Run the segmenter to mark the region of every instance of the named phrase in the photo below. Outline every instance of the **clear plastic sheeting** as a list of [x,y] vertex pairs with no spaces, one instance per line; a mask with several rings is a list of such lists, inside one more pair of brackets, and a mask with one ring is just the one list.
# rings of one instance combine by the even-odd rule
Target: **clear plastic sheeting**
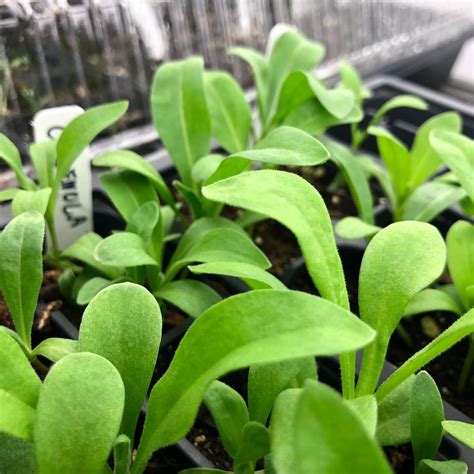
[[127,123],[142,123],[147,120],[149,86],[154,69],[161,61],[196,54],[204,56],[207,67],[231,70],[245,87],[251,83],[248,69],[240,60],[225,55],[229,46],[244,45],[264,51],[269,30],[277,23],[294,24],[306,35],[327,45],[327,56],[319,72],[322,78],[335,73],[335,64],[342,59],[350,61],[365,75],[405,58],[436,49],[466,34],[473,26],[472,1],[406,0],[172,0],[0,0],[0,125],[18,133],[27,118],[43,107],[74,103],[87,107],[94,104],[125,98],[132,101]]

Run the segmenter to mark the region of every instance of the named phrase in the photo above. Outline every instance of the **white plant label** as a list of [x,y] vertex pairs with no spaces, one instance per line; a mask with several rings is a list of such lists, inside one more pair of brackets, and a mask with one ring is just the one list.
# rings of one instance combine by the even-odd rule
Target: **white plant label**
[[[93,230],[92,195],[92,181],[89,149],[87,148],[76,160],[66,177],[62,180],[55,211],[56,230],[59,248],[63,250],[68,247],[81,236]],[[58,139],[65,126],[72,120],[84,112],[82,108],[76,105],[72,105],[41,110],[34,116],[33,123],[34,142],[40,142]],[[50,248],[51,240],[48,232],[47,244]]]

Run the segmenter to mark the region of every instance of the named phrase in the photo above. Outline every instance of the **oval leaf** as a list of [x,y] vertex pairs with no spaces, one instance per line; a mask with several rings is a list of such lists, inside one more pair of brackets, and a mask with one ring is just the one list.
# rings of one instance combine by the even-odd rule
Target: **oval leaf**
[[118,372],[110,362],[98,355],[87,353],[80,353],[67,356],[55,364],[49,372],[44,382],[38,403],[36,420],[34,430],[34,449],[38,472],[46,474],[82,472],[102,474],[119,429],[124,403],[124,388]]
[[121,283],[102,290],[88,305],[83,316],[79,336],[79,347],[81,351],[87,351],[100,355],[113,363],[119,372],[125,387],[125,404],[121,431],[133,439],[136,421],[148,388],[156,361],[161,337],[162,322],[160,308],[154,297],[146,289],[141,286],[130,283]]
[[94,252],[94,257],[101,263],[105,265],[120,267],[131,267],[147,265],[159,265],[147,252],[145,243],[139,235],[127,232],[118,232],[101,241],[97,246]]
[[358,395],[371,394],[375,390],[383,365],[390,337],[402,318],[406,306],[413,296],[434,281],[444,269],[446,257],[445,244],[438,230],[429,224],[407,221],[392,224],[381,231],[371,240],[362,260],[359,281],[359,308],[361,319],[377,331],[377,339],[364,352],[357,390]]

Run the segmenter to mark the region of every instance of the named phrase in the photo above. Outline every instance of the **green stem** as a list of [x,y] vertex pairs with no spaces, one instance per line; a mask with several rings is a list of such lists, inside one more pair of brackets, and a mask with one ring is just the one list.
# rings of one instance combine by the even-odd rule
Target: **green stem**
[[462,393],[465,389],[471,373],[474,365],[474,336],[469,337],[469,347],[468,352],[465,359],[461,373],[458,383],[458,391]]
[[376,340],[364,349],[361,368],[357,385],[356,392],[357,397],[371,394],[375,391],[383,366],[388,345],[388,342],[382,341],[378,338]]
[[59,246],[55,224],[54,215],[54,209],[52,214],[48,208],[46,215],[46,221],[50,235],[51,239],[52,249],[51,247],[53,260],[55,266],[58,267],[60,266],[60,253]]

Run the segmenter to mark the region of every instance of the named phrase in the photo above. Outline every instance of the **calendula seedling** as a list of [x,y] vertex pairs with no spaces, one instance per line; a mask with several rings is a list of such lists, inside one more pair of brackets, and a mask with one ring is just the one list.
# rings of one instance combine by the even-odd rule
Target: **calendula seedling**
[[[191,427],[205,393],[214,380],[231,371],[251,365],[273,363],[355,350],[369,343],[374,337],[374,331],[345,310],[330,302],[308,294],[286,290],[258,290],[231,297],[208,309],[187,332],[177,350],[169,369],[151,390],[144,429],[137,446],[137,454],[133,461],[130,452],[134,445],[133,436],[139,411],[145,397],[155,364],[161,332],[161,314],[155,298],[143,287],[130,283],[122,283],[102,290],[88,305],[82,321],[76,353],[66,355],[54,364],[42,384],[16,342],[7,332],[0,332],[2,354],[4,347],[11,363],[0,366],[0,397],[7,402],[0,404],[0,428],[5,440],[0,449],[7,473],[13,467],[29,473],[33,464],[40,472],[57,473],[67,470],[103,473],[113,448],[115,456],[114,463],[123,467],[123,472],[142,473],[152,453],[160,448],[178,441]],[[250,464],[254,455],[250,445],[245,444],[237,459]],[[255,422],[245,430],[252,440]],[[3,416],[6,405],[11,411],[9,416]],[[294,321],[287,317],[290,312],[295,316]]]
[[[474,331],[474,311],[470,311],[423,349],[405,363],[376,390],[390,338],[403,315],[406,306],[412,297],[439,277],[445,265],[446,253],[442,237],[434,227],[426,223],[408,221],[393,224],[381,231],[371,240],[363,259],[359,282],[359,306],[362,320],[378,331],[375,340],[364,349],[361,370],[356,389],[354,389],[354,359],[352,354],[341,355],[342,384],[344,397],[349,400],[375,395],[379,402],[380,415],[391,420],[397,417],[404,408],[393,411],[393,404],[384,399],[398,396],[398,391],[404,389],[406,381],[428,362]],[[263,170],[239,175],[205,187],[203,191],[206,197],[231,205],[257,212],[276,219],[291,230],[297,238],[306,261],[308,271],[319,293],[342,307],[349,307],[341,263],[336,248],[328,213],[318,192],[298,176],[279,171]],[[407,416],[404,422],[406,427],[409,421]]]
[[[474,225],[466,221],[461,220],[452,225],[446,237],[448,269],[454,284],[446,284],[436,288],[423,290],[415,295],[406,307],[405,312],[406,317],[429,312],[442,311],[452,312],[458,316],[465,314],[474,307]],[[474,337],[471,335],[467,355],[460,376],[458,386],[460,392],[464,390],[472,373],[474,361]]]
[[[380,154],[386,168],[386,170],[367,157],[360,157],[361,163],[367,174],[378,180],[390,204],[394,221],[411,220],[430,222],[446,209],[461,200],[466,210],[472,206],[473,192],[470,176],[474,176],[474,165],[472,157],[474,153],[473,141],[459,133],[461,128],[461,118],[457,113],[447,112],[434,117],[425,122],[417,132],[413,146],[410,151],[394,136],[388,131],[379,127],[370,127],[368,132],[376,137]],[[381,229],[376,226],[371,226],[357,218],[350,217],[341,220],[336,226],[337,235],[348,238],[370,237]],[[452,174],[440,176],[430,180],[434,174],[438,172],[443,163],[452,170]]]
[[0,134],[0,156],[15,173],[19,188],[10,188],[0,191],[0,202],[12,200],[12,209],[14,216],[26,211],[34,210],[38,211],[45,216],[51,239],[51,256],[53,264],[59,265],[59,257],[60,251],[57,240],[55,221],[55,210],[61,183],[71,168],[75,161],[83,151],[98,134],[115,122],[124,114],[128,107],[128,102],[117,102],[91,108],[73,120],[65,127],[57,141],[35,143],[30,146],[30,157],[35,170],[38,184],[25,174],[18,149],[5,135]]
[[77,277],[70,273],[63,278],[63,290],[80,305],[86,305],[102,288],[125,281],[128,281],[148,286],[160,302],[173,304],[195,319],[206,309],[221,299],[218,293],[207,284],[193,279],[177,277],[191,264],[202,264],[189,267],[195,273],[229,275],[242,279],[252,288],[285,288],[279,281],[266,271],[270,266],[270,262],[238,224],[220,217],[198,219],[185,232],[171,257],[165,267],[163,261],[164,247],[168,239],[171,219],[163,214],[155,201],[148,201],[138,208],[129,218],[125,232],[117,232],[104,239],[95,234],[88,234],[82,237],[63,253],[64,257],[80,261],[85,265],[82,271]]
[[0,292],[5,300],[15,327],[15,332],[4,326],[0,326],[0,335],[8,335],[14,338],[20,345],[27,359],[35,363],[36,356],[42,356],[54,361],[75,350],[75,341],[59,338],[51,338],[43,341],[32,349],[31,338],[32,326],[43,276],[43,261],[42,257],[45,228],[44,217],[37,211],[26,211],[11,220],[0,235],[0,256]]

